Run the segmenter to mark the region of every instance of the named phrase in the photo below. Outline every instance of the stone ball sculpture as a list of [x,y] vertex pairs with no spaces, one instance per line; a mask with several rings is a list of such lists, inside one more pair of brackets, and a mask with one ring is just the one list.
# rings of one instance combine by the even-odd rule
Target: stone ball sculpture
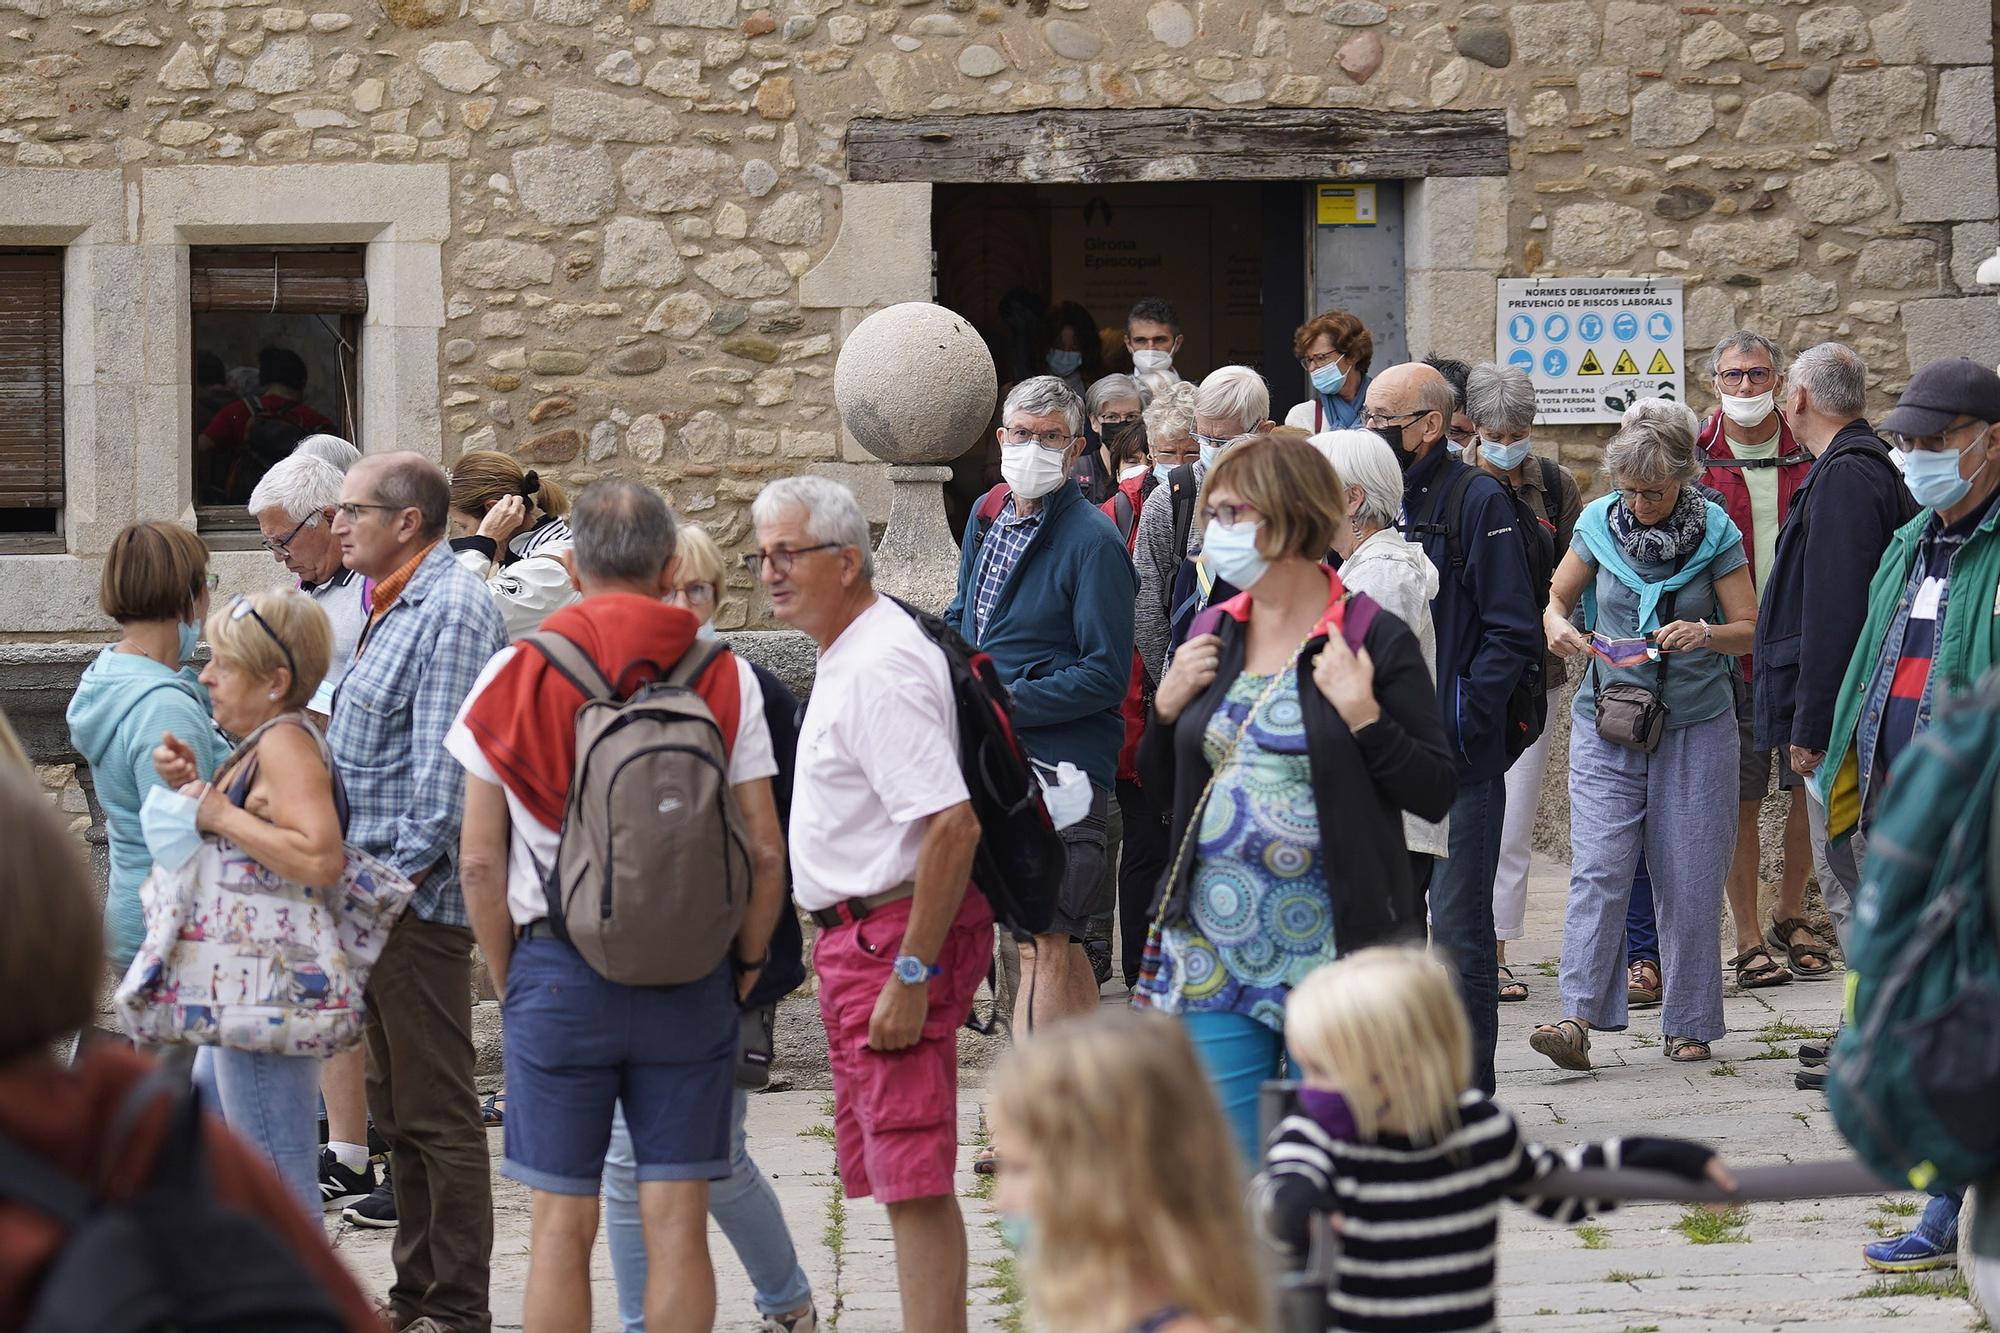
[[887,463],[905,465],[944,464],[962,454],[988,426],[995,404],[998,376],[988,347],[973,326],[958,314],[933,303],[911,302],[890,306],[866,317],[845,339],[835,369],[835,401],[845,428],[867,451]]

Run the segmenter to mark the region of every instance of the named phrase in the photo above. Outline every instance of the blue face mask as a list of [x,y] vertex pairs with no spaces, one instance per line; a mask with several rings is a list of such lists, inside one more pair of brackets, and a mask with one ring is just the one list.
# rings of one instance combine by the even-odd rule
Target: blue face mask
[[1066,377],[1080,369],[1082,362],[1082,354],[1078,351],[1057,348],[1050,350],[1047,356],[1047,364],[1052,373],[1060,377]]
[[198,802],[161,785],[149,789],[140,812],[142,837],[155,864],[169,870],[177,870],[187,862],[201,846],[202,836],[195,825],[195,814]]
[[1164,484],[1169,482],[1171,473],[1176,465],[1169,463],[1154,464],[1152,470],[1158,482]]
[[1315,389],[1322,394],[1329,397],[1339,392],[1346,382],[1347,373],[1337,361],[1311,371],[1311,380]]
[[1199,447],[1199,457],[1204,470],[1213,467],[1220,450],[1220,445],[1201,443]]
[[178,661],[187,662],[195,656],[200,641],[201,625],[195,622],[181,622],[178,627]]
[[1235,526],[1226,528],[1211,519],[1204,529],[1202,559],[1216,576],[1240,590],[1250,590],[1263,576],[1271,563],[1256,548],[1261,524],[1239,521]]
[[1334,1090],[1301,1086],[1297,1093],[1301,1109],[1317,1124],[1336,1140],[1352,1141],[1358,1138],[1358,1129],[1355,1119],[1344,1095]]
[[1504,445],[1480,438],[1480,457],[1500,470],[1510,472],[1524,461],[1530,450],[1531,440],[1525,438],[1509,445]]
[[999,1220],[999,1229],[1003,1243],[1017,1254],[1026,1254],[1034,1239],[1034,1227],[1032,1219],[1024,1215],[1011,1213],[1002,1213]]
[[[1920,506],[1932,509],[1948,508],[1963,500],[1972,488],[1972,480],[1960,475],[1961,450],[1936,451],[1910,450],[1904,454],[1904,478],[1910,492]],[[1986,438],[1987,430],[1983,430],[1968,448],[1979,448]],[[1985,466],[1983,460],[1974,474],[1975,479]]]

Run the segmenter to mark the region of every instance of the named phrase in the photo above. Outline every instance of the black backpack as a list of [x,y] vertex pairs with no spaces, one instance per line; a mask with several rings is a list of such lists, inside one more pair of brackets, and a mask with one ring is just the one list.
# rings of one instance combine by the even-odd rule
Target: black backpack
[[971,875],[1001,925],[1019,940],[1046,933],[1052,921],[1066,861],[1066,849],[1045,808],[1039,782],[1013,722],[1011,698],[988,654],[974,649],[939,617],[892,597],[942,651],[947,662],[959,732],[961,770],[982,832]]
[[[1537,740],[1546,726],[1548,709],[1545,680],[1545,639],[1534,653],[1507,700],[1505,712],[1505,746],[1510,763]],[[1547,606],[1556,560],[1556,526],[1544,515],[1538,513],[1513,487],[1501,484],[1513,514],[1516,531],[1527,560],[1531,587],[1539,606]],[[1443,515],[1443,521],[1409,525],[1409,533],[1438,533],[1446,537],[1451,577],[1463,581],[1468,562],[1461,538],[1465,495],[1479,471],[1464,465],[1432,513]],[[1553,465],[1542,459],[1545,483]],[[1536,637],[1542,638],[1538,616]]]
[[0,1195],[60,1220],[69,1235],[41,1276],[20,1333],[344,1333],[347,1321],[307,1267],[263,1221],[219,1202],[213,1193],[198,1098],[181,1080],[158,1068],[134,1085],[113,1121],[99,1161],[115,1162],[135,1123],[163,1094],[172,1098],[169,1123],[145,1187],[130,1199],[104,1200],[92,1186],[57,1169],[0,1135]]
[[271,467],[291,454],[302,439],[310,433],[309,428],[287,416],[304,405],[292,399],[276,412],[266,408],[261,399],[244,399],[252,415],[245,429],[242,451],[234,479],[234,487],[246,497]]

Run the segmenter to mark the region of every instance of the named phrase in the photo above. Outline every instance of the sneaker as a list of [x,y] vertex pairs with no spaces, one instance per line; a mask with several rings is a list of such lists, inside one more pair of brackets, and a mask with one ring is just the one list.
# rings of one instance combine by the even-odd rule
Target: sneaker
[[1863,1247],[1864,1260],[1869,1267],[1879,1271],[1900,1273],[1928,1271],[1956,1266],[1955,1251],[1941,1249],[1920,1232],[1914,1231],[1898,1237],[1868,1244]]
[[320,1155],[319,1182],[322,1198],[322,1207],[327,1210],[343,1209],[368,1197],[375,1191],[377,1183],[372,1164],[364,1163],[364,1168],[359,1173],[343,1166],[330,1150],[323,1149]]
[[818,1333],[816,1310],[810,1307],[804,1313],[789,1319],[774,1315],[765,1315],[762,1322],[759,1326],[758,1333]]
[[394,1229],[398,1221],[389,1165],[385,1163],[381,1176],[380,1184],[365,1198],[343,1209],[341,1216],[346,1222],[360,1227],[378,1229]]
[[1113,967],[1111,946],[1108,940],[1086,939],[1083,945],[1084,950],[1091,967],[1097,986],[1101,989],[1110,979]]
[[1821,1068],[1805,1068],[1794,1075],[1795,1088],[1804,1091],[1824,1091],[1827,1084],[1827,1072]]

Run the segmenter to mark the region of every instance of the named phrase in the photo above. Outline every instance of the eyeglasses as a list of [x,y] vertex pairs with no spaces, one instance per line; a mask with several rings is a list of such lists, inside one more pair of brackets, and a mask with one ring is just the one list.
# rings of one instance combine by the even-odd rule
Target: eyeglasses
[[1006,442],[1011,445],[1022,445],[1032,443],[1043,448],[1060,452],[1065,450],[1075,437],[1069,431],[1053,431],[1035,432],[1018,430],[1010,427],[1005,430]]
[[1447,427],[1447,436],[1453,442],[1465,446],[1471,443],[1476,434],[1476,428],[1463,428],[1453,425]]
[[267,550],[280,555],[288,554],[290,546],[300,532],[307,527],[316,525],[320,513],[314,512],[301,521],[283,537],[274,539],[268,538],[261,539],[261,545]]
[[409,506],[402,506],[373,503],[349,502],[340,502],[333,507],[351,523],[358,520],[362,510],[382,510],[396,513]]
[[768,562],[775,573],[781,576],[789,574],[798,556],[815,552],[844,549],[844,543],[823,543],[801,548],[770,551],[760,550],[741,556],[742,565],[754,576],[759,575],[763,566]]
[[251,618],[281,650],[284,656],[295,687],[299,677],[296,661],[291,649],[254,607],[248,598],[238,594],[230,603],[229,618],[232,623],[247,617]]
[[1903,453],[1926,451],[1942,451],[1953,448],[1950,437],[1959,431],[1983,424],[1976,421],[1965,421],[1948,427],[1938,434],[1919,436],[1890,431],[1881,432],[1882,437]]
[[1406,426],[1412,424],[1418,419],[1429,414],[1431,410],[1420,410],[1397,414],[1384,413],[1373,409],[1365,409],[1362,419],[1363,425],[1371,429],[1385,425],[1393,425]]
[[1775,378],[1775,371],[1769,367],[1752,367],[1750,368],[1735,368],[1718,371],[1715,377],[1718,383],[1727,388],[1735,389],[1747,385],[1759,389],[1769,386]]
[[1228,446],[1236,436],[1217,436],[1209,435],[1198,432],[1191,432],[1190,436],[1198,445],[1218,449]]
[[691,604],[713,604],[717,595],[717,589],[714,583],[706,581],[697,581],[678,585],[672,589],[672,595],[680,598]]
[[200,587],[211,593],[219,589],[220,583],[219,573],[209,572],[202,576]]
[[1309,372],[1313,371],[1342,359],[1342,354],[1336,350],[1320,353],[1312,353],[1298,358],[1300,366]]
[[1105,415],[1098,418],[1099,425],[1106,429],[1129,425],[1141,419],[1139,414],[1131,414],[1127,415]]
[[1659,504],[1671,493],[1666,489],[1642,489],[1620,488],[1618,493],[1627,505],[1642,501],[1649,504]]
[[1206,506],[1203,514],[1204,522],[1215,522],[1225,529],[1231,529],[1237,526],[1240,522],[1253,521],[1260,516],[1260,511],[1254,506],[1247,504],[1225,504]]

